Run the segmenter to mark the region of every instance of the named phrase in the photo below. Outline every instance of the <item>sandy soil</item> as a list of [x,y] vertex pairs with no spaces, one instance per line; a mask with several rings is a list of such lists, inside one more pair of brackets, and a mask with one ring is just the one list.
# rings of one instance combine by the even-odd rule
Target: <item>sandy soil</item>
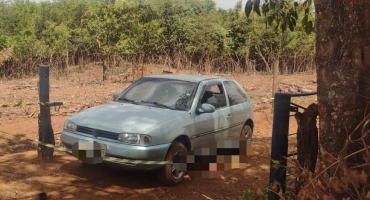
[[[1,96],[0,101],[0,199],[35,199],[39,193],[47,193],[48,199],[169,199],[228,199],[239,199],[245,190],[253,190],[257,187],[263,187],[268,184],[270,150],[272,126],[271,91],[272,77],[265,75],[242,74],[236,75],[226,74],[222,76],[232,77],[239,81],[251,96],[255,105],[255,115],[257,122],[254,137],[253,146],[255,155],[244,169],[236,169],[228,171],[222,176],[210,179],[200,179],[192,180],[187,177],[183,183],[174,187],[166,187],[158,183],[154,173],[129,172],[97,166],[82,167],[79,161],[63,152],[55,152],[53,160],[45,161],[37,158],[36,145],[21,138],[38,139],[38,129],[37,116],[39,112],[37,88],[38,77],[19,80],[1,80],[0,85]],[[121,91],[130,84],[113,78],[105,83],[101,81],[101,69],[91,67],[82,73],[76,68],[72,68],[62,76],[51,72],[50,82],[51,86],[50,95],[50,102],[65,102],[59,109],[52,109],[52,123],[57,145],[64,121],[72,114],[92,106],[100,104],[111,100],[113,91]],[[298,85],[309,90],[315,90],[316,75],[305,75],[279,76],[279,86]],[[315,101],[315,96],[300,98],[294,98],[293,102],[306,106]],[[296,130],[296,123],[292,117],[289,131],[293,134]],[[295,137],[291,137],[289,149],[294,151]],[[7,107],[6,105],[19,103],[28,105],[21,107]],[[160,73],[161,69],[151,70],[155,73]],[[188,73],[183,71],[179,73]]]

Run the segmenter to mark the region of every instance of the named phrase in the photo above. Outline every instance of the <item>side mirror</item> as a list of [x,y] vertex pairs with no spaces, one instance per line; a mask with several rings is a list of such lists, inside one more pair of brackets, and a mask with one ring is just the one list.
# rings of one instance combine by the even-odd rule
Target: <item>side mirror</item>
[[198,110],[199,113],[212,113],[216,111],[214,110],[216,110],[214,106],[210,104],[205,103],[201,105]]
[[115,100],[119,97],[121,93],[117,92],[114,92],[113,95],[113,100]]

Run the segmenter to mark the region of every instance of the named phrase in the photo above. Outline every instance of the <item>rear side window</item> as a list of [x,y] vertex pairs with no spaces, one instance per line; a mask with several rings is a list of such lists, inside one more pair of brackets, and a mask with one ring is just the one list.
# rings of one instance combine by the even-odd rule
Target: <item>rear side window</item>
[[224,84],[228,95],[229,103],[230,101],[230,106],[240,104],[248,101],[248,99],[247,97],[242,90],[235,82],[229,81],[225,81]]

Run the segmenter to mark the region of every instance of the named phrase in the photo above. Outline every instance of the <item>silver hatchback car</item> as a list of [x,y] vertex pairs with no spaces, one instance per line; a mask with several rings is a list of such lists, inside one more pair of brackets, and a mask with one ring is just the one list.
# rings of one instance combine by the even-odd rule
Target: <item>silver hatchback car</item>
[[[187,152],[211,143],[215,143],[233,137],[242,137],[251,143],[254,124],[253,105],[249,96],[236,80],[220,77],[197,75],[161,74],[143,77],[135,82],[121,93],[115,93],[113,101],[81,111],[66,120],[61,136],[61,142],[67,149],[72,149],[75,144],[82,141],[93,142],[101,145],[103,151],[102,156],[106,156],[134,160],[159,161],[172,161],[177,154]],[[186,172],[178,172],[174,166],[170,164],[165,165],[149,164],[122,163],[118,166],[123,169],[140,170],[157,170],[159,180],[165,184],[173,185],[181,182]],[[106,165],[118,164],[104,159],[101,164]]]

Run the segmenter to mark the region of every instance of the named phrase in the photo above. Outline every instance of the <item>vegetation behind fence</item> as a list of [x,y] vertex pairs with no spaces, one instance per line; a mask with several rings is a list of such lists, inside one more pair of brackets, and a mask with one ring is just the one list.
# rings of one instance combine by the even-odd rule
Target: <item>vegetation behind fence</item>
[[[266,26],[265,18],[256,14],[246,19],[241,1],[237,3],[233,9],[225,10],[217,8],[212,0],[188,0],[184,1],[170,0],[64,0],[44,1],[39,3],[23,0],[0,0],[0,73],[1,77],[15,78],[37,73],[37,67],[40,63],[50,65],[52,69],[64,69],[69,65],[84,65],[89,62],[102,62],[103,71],[116,66],[121,62],[146,63],[160,64],[180,69],[186,67],[202,72],[242,72],[251,71],[270,72],[275,58],[280,54],[280,72],[285,73],[305,72],[314,69],[315,34],[307,35],[298,22],[295,32],[288,30],[283,33],[276,31],[273,26]],[[298,9],[298,20],[302,20],[305,10]]]

